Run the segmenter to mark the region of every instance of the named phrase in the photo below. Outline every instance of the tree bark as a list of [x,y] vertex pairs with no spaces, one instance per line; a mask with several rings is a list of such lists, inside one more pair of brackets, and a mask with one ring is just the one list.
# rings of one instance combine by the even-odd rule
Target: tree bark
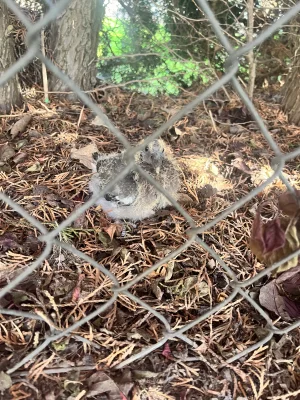
[[[5,71],[9,69],[9,67],[13,65],[16,60],[14,53],[14,46],[12,38],[9,35],[10,30],[8,9],[2,0],[0,0],[0,76]],[[22,105],[22,99],[18,82],[18,77],[14,76],[10,80],[0,87],[0,113],[9,113],[13,107]]]
[[[51,26],[50,48],[52,52],[54,63],[65,73],[83,90],[89,90],[93,88],[96,82],[97,66],[97,51],[99,40],[99,33],[104,15],[104,9],[103,0],[91,0],[87,1],[77,0],[73,0],[66,10]],[[52,75],[50,79],[50,91],[67,92],[71,90],[65,83],[59,80],[56,76]],[[76,94],[67,97],[74,99],[77,98]]]
[[290,71],[287,76],[285,85],[283,87],[283,99],[282,104],[283,110],[288,116],[289,123],[294,124],[300,126],[300,78],[299,80],[300,74],[300,18],[298,15],[295,19],[290,22],[292,32],[291,33],[291,44],[294,51],[294,59]]

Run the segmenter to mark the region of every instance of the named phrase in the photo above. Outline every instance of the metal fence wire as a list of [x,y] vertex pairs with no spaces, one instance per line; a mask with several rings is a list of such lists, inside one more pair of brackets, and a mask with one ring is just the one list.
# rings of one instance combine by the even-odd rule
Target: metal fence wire
[[[77,94],[79,99],[104,121],[107,127],[125,147],[128,164],[125,170],[111,181],[102,191],[101,197],[129,172],[133,167],[152,184],[162,192],[187,221],[190,227],[187,231],[188,240],[176,250],[172,252],[122,287],[115,276],[103,266],[79,250],[56,239],[58,235],[84,212],[96,202],[96,196],[92,197],[53,230],[49,231],[37,220],[29,214],[20,206],[3,193],[0,193],[0,199],[23,217],[42,234],[38,238],[47,245],[40,256],[17,277],[0,290],[0,298],[6,295],[45,261],[50,254],[53,244],[71,252],[90,264],[110,279],[113,284],[111,299],[88,315],[62,331],[52,330],[50,335],[44,341],[29,354],[7,371],[10,375],[35,357],[52,342],[72,333],[78,328],[110,307],[117,299],[119,295],[126,296],[154,315],[164,327],[163,337],[155,344],[145,348],[119,364],[116,368],[121,368],[145,356],[163,345],[172,338],[180,339],[193,347],[198,347],[196,343],[186,336],[187,331],[220,310],[239,295],[249,302],[265,320],[267,333],[266,337],[243,351],[236,350],[236,354],[226,361],[230,363],[237,360],[267,343],[275,335],[283,335],[300,326],[300,320],[293,323],[283,329],[277,329],[268,315],[247,293],[247,288],[288,260],[300,254],[299,250],[277,263],[265,269],[252,278],[244,281],[239,281],[236,275],[214,250],[207,245],[199,236],[238,209],[258,194],[278,177],[285,184],[289,191],[294,191],[282,172],[286,162],[300,155],[300,147],[289,154],[283,154],[269,133],[254,105],[236,77],[239,65],[239,58],[264,41],[300,11],[300,1],[292,7],[274,23],[261,33],[252,41],[237,49],[233,49],[223,32],[214,14],[211,10],[206,0],[196,0],[197,4],[211,23],[216,35],[228,53],[226,64],[226,73],[217,81],[162,125],[141,144],[135,147],[131,146],[129,142],[92,100],[46,57],[40,51],[40,31],[62,13],[69,4],[71,0],[62,0],[51,6],[49,11],[37,23],[33,24],[25,17],[20,9],[13,0],[4,0],[7,5],[23,23],[28,31],[27,36],[28,52],[0,76],[0,85],[3,85],[37,56],[50,71],[65,83]],[[210,222],[198,228],[190,215],[150,176],[138,166],[134,164],[134,154],[145,147],[154,139],[160,137],[162,133],[172,126],[195,107],[227,83],[232,85],[258,125],[262,134],[276,155],[271,163],[274,171],[273,175]],[[194,242],[198,243],[209,253],[231,278],[230,284],[232,292],[226,299],[203,314],[198,318],[177,330],[172,328],[164,316],[143,301],[129,292],[133,285],[145,278],[155,270],[178,255]],[[42,317],[37,314],[6,309],[0,309],[0,314],[4,314],[44,321]],[[84,338],[79,339],[96,346]]]

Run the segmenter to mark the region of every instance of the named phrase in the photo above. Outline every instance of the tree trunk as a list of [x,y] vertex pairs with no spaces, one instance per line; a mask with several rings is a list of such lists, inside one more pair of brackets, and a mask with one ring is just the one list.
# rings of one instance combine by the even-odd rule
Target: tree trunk
[[[83,90],[89,90],[93,88],[96,82],[97,66],[97,51],[99,40],[99,33],[104,13],[104,9],[103,0],[91,0],[87,1],[77,0],[73,0],[64,13],[52,24],[51,28],[50,47],[52,52],[54,63],[65,73]],[[60,92],[70,91],[70,88],[63,82],[59,80],[56,76],[52,75],[50,79],[50,90]],[[69,98],[76,99],[77,95],[71,95]]]
[[288,119],[291,124],[300,125],[300,78],[299,80],[300,74],[300,54],[295,60],[292,68],[287,77],[286,83],[285,83],[284,87],[283,108],[284,112],[288,115]]
[[286,79],[286,82],[283,88],[283,99],[282,104],[284,112],[288,115],[288,119],[290,123],[300,126],[300,78],[300,50],[299,52],[300,44],[300,17],[298,16],[290,22],[291,27],[291,35],[290,39],[292,47],[294,51],[294,60]]
[[[10,38],[9,33],[10,29],[8,9],[2,0],[0,0],[0,75],[16,62],[15,58],[13,40]],[[22,98],[20,93],[20,89],[17,76],[12,78],[2,86],[0,88],[0,113],[7,113],[11,111],[12,107],[19,106],[22,104]]]

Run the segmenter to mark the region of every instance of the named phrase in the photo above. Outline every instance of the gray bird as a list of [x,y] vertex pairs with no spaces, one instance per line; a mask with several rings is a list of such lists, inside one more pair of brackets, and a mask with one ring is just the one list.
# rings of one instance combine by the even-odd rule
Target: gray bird
[[[170,204],[163,194],[162,194],[140,174],[136,171],[132,170],[107,193],[102,197],[97,200],[96,204],[101,206],[103,210],[107,215],[116,220],[127,219],[133,221],[138,221],[153,216],[157,210],[161,209]],[[157,181],[161,184],[164,189],[176,199],[180,185],[179,170],[169,147],[161,139],[157,139],[152,142],[143,150],[135,154],[135,162]],[[124,157],[125,151],[118,153],[106,154],[94,153],[93,158],[94,162],[93,169],[94,174],[89,184],[90,191],[94,194],[100,193],[103,188],[127,166]]]

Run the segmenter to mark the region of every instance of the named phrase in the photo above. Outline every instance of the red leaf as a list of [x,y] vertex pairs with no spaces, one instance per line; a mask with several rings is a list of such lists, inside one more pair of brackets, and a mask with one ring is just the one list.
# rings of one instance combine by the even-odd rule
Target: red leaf
[[290,269],[279,276],[276,280],[277,285],[281,288],[283,292],[288,295],[300,297],[300,266],[296,266],[296,267]]
[[72,296],[72,300],[73,302],[77,302],[79,299],[81,291],[81,282],[82,282],[84,278],[84,274],[80,274],[78,278],[78,280],[76,286],[73,291]]
[[284,193],[283,193],[279,196],[278,203],[279,209],[285,214],[291,217],[292,217],[299,211],[300,191],[300,190],[295,189],[295,193],[294,194],[288,191]]
[[276,285],[276,280],[273,280],[264,286],[260,289],[259,300],[260,304],[267,309],[282,317],[286,321],[290,321],[291,318],[286,310],[285,305],[284,297],[280,295],[278,289]]
[[281,274],[278,278],[271,281],[266,285],[261,288],[259,298],[260,304],[264,307],[273,312],[287,321],[300,317],[300,266],[297,266]]
[[168,359],[171,359],[172,357],[172,355],[169,344],[167,343],[166,343],[162,352],[162,355]]
[[264,253],[268,253],[272,251],[272,252],[278,249],[283,247],[285,243],[285,232],[282,230],[279,219],[275,219],[275,220],[267,222],[264,227],[263,238],[264,246],[265,250]]
[[285,306],[285,308],[290,317],[295,319],[300,317],[300,302],[297,302],[290,299],[286,297],[283,297]]

